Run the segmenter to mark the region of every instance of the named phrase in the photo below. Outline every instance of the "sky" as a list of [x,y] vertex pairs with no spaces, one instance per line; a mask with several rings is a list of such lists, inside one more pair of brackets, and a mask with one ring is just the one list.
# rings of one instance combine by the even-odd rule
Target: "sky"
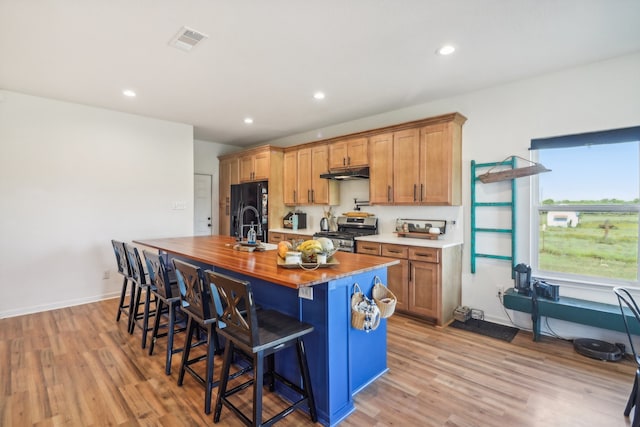
[[638,143],[624,143],[620,144],[607,144],[568,148],[539,150],[539,162],[553,171],[539,174],[540,197],[541,201],[546,199],[580,201],[578,200],[597,200],[614,198],[629,201],[640,197],[639,193],[640,181],[639,172],[640,156]]

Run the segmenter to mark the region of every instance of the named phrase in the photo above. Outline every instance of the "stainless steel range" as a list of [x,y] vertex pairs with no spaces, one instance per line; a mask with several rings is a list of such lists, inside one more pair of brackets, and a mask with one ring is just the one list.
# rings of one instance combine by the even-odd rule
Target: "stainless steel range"
[[377,226],[377,217],[355,217],[339,216],[337,219],[338,231],[333,232],[329,231],[316,232],[313,237],[315,238],[322,237],[326,237],[331,239],[338,250],[346,252],[355,252],[355,238],[359,236],[373,235],[378,233]]

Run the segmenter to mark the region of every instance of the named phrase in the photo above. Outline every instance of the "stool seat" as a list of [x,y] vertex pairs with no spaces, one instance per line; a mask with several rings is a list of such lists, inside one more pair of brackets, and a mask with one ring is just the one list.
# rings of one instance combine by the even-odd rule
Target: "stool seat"
[[261,310],[256,312],[258,325],[258,333],[256,342],[252,343],[243,335],[233,335],[226,333],[223,327],[219,332],[224,336],[231,335],[234,340],[236,345],[240,346],[251,353],[263,352],[267,355],[278,351],[282,349],[281,345],[294,344],[296,339],[313,331],[313,326],[309,324],[297,321],[290,316],[286,315],[274,310]]

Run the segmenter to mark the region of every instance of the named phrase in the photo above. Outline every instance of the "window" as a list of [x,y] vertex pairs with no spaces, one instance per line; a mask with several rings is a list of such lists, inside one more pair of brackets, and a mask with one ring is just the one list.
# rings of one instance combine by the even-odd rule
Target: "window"
[[593,133],[532,140],[531,149],[537,150],[539,162],[553,172],[537,175],[537,189],[533,197],[534,214],[537,220],[532,222],[534,245],[532,265],[538,276],[589,283],[640,285],[638,274],[639,268],[638,256],[640,199],[640,126]]

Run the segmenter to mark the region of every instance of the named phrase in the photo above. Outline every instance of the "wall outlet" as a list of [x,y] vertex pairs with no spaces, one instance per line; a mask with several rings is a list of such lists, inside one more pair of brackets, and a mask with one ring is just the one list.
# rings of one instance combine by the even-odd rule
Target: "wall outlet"
[[310,286],[306,287],[303,287],[299,288],[299,297],[304,299],[313,300],[313,288]]
[[109,270],[105,270],[103,274],[103,280],[108,280],[110,277],[110,272]]
[[505,290],[505,289],[503,286],[499,285],[497,285],[496,288],[496,295],[502,302]]

